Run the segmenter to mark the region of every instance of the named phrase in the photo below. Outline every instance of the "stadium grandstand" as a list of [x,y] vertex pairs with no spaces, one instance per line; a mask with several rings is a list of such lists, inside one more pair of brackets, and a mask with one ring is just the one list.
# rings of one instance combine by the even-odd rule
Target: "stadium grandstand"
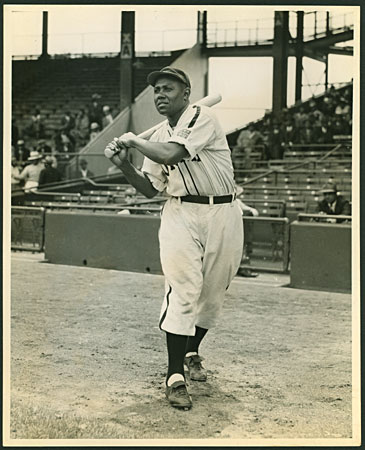
[[[207,11],[198,12],[196,44],[173,51],[135,52],[135,11],[122,11],[121,52],[106,54],[50,55],[47,48],[47,31],[42,36],[42,54],[37,57],[14,57],[12,63],[12,166],[18,177],[33,153],[52,158],[52,166],[61,178],[29,189],[22,179],[12,178],[11,245],[13,250],[43,252],[49,262],[145,272],[160,273],[157,240],[159,217],[165,198],[162,194],[150,201],[137,193],[104,156],[104,147],[115,137],[129,130],[137,134],[162,121],[151,101],[152,87],[147,85],[146,77],[149,72],[170,65],[184,69],[191,75],[195,102],[208,94],[209,59],[223,57],[265,57],[273,59],[272,108],[260,117],[227,132],[240,200],[259,212],[258,217],[244,216],[245,248],[241,268],[257,271],[291,273],[291,286],[346,291],[351,289],[351,215],[330,217],[317,214],[322,185],[334,183],[339,194],[352,202],[352,149],[353,81],[336,84],[328,83],[328,56],[332,54],[353,55],[352,41],[354,28],[351,18],[337,22],[330,12],[277,11],[268,36],[262,35],[259,26],[250,30],[237,28],[221,34],[210,26]],[[321,93],[303,99],[303,57],[311,58],[324,64],[325,79]],[[322,240],[317,271],[331,258],[332,276],[311,278],[313,259],[302,261],[299,253],[293,260],[299,242],[311,251]],[[287,100],[288,81],[286,76],[289,57],[296,57],[295,103],[289,107]],[[112,245],[119,233],[115,225],[120,223],[125,227],[121,243],[131,250],[133,242],[144,240],[134,247],[136,258],[132,261],[128,253],[119,256]],[[108,230],[102,246],[93,233],[83,233],[88,223]],[[333,239],[343,251],[338,258],[327,253],[332,241],[323,242],[323,233]],[[142,164],[141,154],[133,153],[131,159],[137,166]],[[47,12],[43,12],[43,30],[47,30]],[[311,29],[306,28],[306,16],[313,18]],[[288,32],[294,19],[295,34]],[[101,258],[106,247],[111,251]],[[343,260],[349,264],[344,271]]]

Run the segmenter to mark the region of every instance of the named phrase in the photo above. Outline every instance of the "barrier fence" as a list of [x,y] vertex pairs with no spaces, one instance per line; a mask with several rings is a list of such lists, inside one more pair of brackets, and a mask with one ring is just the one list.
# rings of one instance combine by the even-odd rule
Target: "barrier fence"
[[29,250],[35,252],[43,252],[44,248],[45,213],[45,208],[41,207],[19,207],[11,207],[11,250]]
[[[152,216],[159,218],[161,207],[157,205],[141,205],[137,206],[131,205],[85,205],[75,204],[71,207],[56,202],[45,207],[23,207],[13,206],[11,210],[11,250],[29,250],[35,252],[43,252],[45,239],[45,209],[71,211],[75,214],[80,213],[88,213],[107,212],[115,216],[118,212],[129,213],[133,218],[137,213],[142,220],[144,215],[146,219]],[[244,217],[245,241],[241,268],[249,267],[256,270],[280,272],[287,272],[289,263],[289,220],[285,218],[259,217]]]

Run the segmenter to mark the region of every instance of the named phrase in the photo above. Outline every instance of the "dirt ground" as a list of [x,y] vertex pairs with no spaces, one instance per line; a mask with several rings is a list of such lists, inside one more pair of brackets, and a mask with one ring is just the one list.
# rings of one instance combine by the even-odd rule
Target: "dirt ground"
[[171,408],[164,396],[164,379],[167,359],[164,334],[157,327],[163,292],[163,276],[48,264],[17,252],[12,258],[11,307],[11,404],[10,439],[146,439],[152,443],[154,439],[213,439],[223,444],[223,439],[308,439],[309,443],[317,439],[352,438],[351,295],[292,289],[281,285],[289,281],[288,277],[261,274],[255,279],[236,277],[228,291],[220,326],[209,332],[201,348],[209,378],[206,383],[190,382],[193,407],[189,412]]

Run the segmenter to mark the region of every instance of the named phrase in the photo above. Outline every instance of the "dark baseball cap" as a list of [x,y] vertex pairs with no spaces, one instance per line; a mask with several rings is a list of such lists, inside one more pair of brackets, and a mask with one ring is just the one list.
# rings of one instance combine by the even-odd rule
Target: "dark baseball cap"
[[174,78],[183,83],[188,87],[191,88],[191,84],[189,78],[185,72],[180,69],[175,68],[167,66],[158,71],[151,72],[147,77],[147,80],[150,85],[154,86],[158,78],[162,76],[168,76]]

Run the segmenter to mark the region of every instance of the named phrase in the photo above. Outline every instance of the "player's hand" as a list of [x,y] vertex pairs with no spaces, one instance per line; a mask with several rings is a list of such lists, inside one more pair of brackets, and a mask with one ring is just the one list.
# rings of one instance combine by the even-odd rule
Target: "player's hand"
[[128,157],[128,148],[123,145],[118,143],[118,138],[114,138],[114,140],[107,145],[104,151],[105,156],[109,159],[115,164],[118,165],[119,160],[120,161],[125,161]]
[[127,132],[129,133],[125,133],[118,138],[117,140],[117,144],[125,148],[129,148],[134,146],[135,144],[135,140],[137,136],[133,133],[131,132]]

